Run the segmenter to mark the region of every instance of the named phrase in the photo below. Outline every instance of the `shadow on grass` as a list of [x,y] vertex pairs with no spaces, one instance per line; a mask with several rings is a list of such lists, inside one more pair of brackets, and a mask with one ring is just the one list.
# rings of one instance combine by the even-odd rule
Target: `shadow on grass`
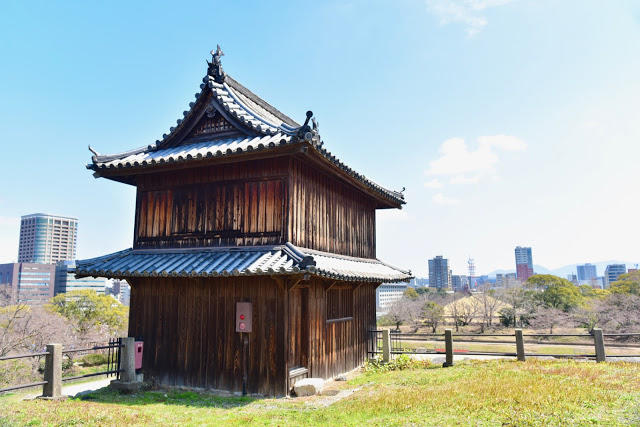
[[110,404],[115,404],[131,406],[159,404],[207,408],[222,408],[227,409],[245,406],[257,400],[255,397],[228,397],[215,395],[210,393],[189,391],[169,390],[156,390],[142,391],[135,393],[125,394],[107,387],[74,398],[74,400]]

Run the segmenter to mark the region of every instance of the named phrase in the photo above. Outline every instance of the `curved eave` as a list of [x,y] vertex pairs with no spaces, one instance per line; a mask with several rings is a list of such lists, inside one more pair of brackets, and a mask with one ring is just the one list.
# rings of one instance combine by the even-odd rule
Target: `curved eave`
[[301,152],[324,167],[379,201],[378,208],[400,208],[406,203],[402,194],[385,188],[353,170],[329,152],[323,148],[319,148],[307,142],[299,142],[294,138],[273,136],[261,138],[270,141],[266,144],[258,142],[260,138],[254,138],[257,143],[235,150],[203,149],[197,150],[197,154],[192,154],[169,155],[158,160],[127,161],[125,157],[143,152],[131,152],[124,157],[121,162],[113,162],[120,158],[116,155],[108,157],[109,162],[95,162],[87,165],[88,169],[95,171],[94,176],[113,180],[134,185],[135,181],[134,175],[156,171],[160,169],[194,167],[204,166],[222,161],[238,161],[244,156],[248,161],[253,157],[265,156],[270,157]]
[[308,274],[340,281],[382,283],[404,281],[411,279],[411,273],[386,264],[376,259],[364,259],[300,248],[286,242],[286,245],[242,247],[209,248],[155,249],[130,249],[87,260],[78,260],[74,271],[77,277],[87,276],[116,278],[155,277],[223,277]]

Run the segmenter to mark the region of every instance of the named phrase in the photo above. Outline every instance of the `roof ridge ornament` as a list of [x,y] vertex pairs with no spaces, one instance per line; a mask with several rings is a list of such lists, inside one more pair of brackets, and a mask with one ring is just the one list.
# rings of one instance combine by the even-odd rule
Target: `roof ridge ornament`
[[[306,141],[315,145],[320,142],[320,137],[318,131],[319,127],[318,123],[315,118],[312,119],[313,115],[313,111],[306,111],[306,118],[304,124],[297,129],[296,135],[299,140]],[[310,119],[312,122],[312,126],[309,126]]]
[[225,54],[218,43],[216,50],[211,50],[212,60],[211,62],[207,61],[208,65],[208,70],[207,74],[212,77],[216,82],[221,84],[224,83],[225,77],[225,73],[222,67],[221,58]]

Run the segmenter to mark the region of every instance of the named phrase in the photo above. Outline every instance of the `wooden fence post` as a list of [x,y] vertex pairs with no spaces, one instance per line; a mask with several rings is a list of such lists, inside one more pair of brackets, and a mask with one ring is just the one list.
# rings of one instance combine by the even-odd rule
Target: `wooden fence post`
[[594,340],[596,356],[596,362],[605,362],[606,360],[604,340],[602,329],[598,328],[594,328],[593,331]]
[[453,349],[452,330],[450,329],[445,329],[445,345],[446,359],[444,365],[443,363],[443,367],[448,367],[453,366]]
[[515,329],[516,348],[517,358],[518,361],[526,361],[524,346],[523,333],[522,329]]
[[45,357],[44,381],[48,381],[43,386],[43,392],[42,397],[48,399],[57,399],[61,398],[62,368],[62,344],[48,344],[45,349],[48,353]]
[[390,330],[386,329],[382,331],[382,344],[383,357],[382,359],[384,363],[389,363],[391,359],[391,345]]

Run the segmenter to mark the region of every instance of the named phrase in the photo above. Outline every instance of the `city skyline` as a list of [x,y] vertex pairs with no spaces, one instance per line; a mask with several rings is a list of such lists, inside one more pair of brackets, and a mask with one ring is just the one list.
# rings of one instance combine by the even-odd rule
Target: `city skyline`
[[[178,9],[162,4],[152,10],[132,7],[124,18],[118,5],[59,7],[46,3],[35,9],[19,3],[9,4],[0,19],[5,65],[0,72],[0,122],[8,158],[29,159],[29,174],[21,161],[7,162],[0,172],[4,186],[0,198],[0,262],[16,261],[19,216],[41,210],[81,218],[82,228],[78,242],[78,257],[86,258],[132,246],[135,188],[94,179],[84,166],[90,159],[89,144],[102,154],[153,143],[186,107],[201,78],[206,53],[219,43],[227,53],[224,66],[288,115],[312,108],[322,126],[323,139],[336,155],[372,180],[399,191],[404,185],[407,205],[401,212],[382,212],[377,215],[379,258],[411,268],[415,276],[427,276],[426,258],[445,252],[454,272],[464,272],[468,254],[473,254],[479,273],[512,267],[512,248],[523,242],[535,249],[537,263],[551,269],[592,259],[637,263],[635,216],[639,204],[631,184],[639,182],[640,172],[634,163],[640,155],[639,81],[640,59],[635,53],[640,37],[636,18],[640,7],[626,1],[603,6],[595,2],[497,2],[475,9],[465,6],[461,16],[428,2],[372,7],[360,2],[279,5],[277,18],[265,21],[275,6],[255,3],[248,12],[220,3],[216,11],[228,18],[212,28],[208,23],[210,3],[192,4]],[[233,22],[246,21],[248,30],[239,37]],[[273,46],[293,57],[301,61],[284,61]],[[46,115],[34,108],[35,104],[49,105]],[[35,84],[46,70],[47,85]],[[307,37],[290,37],[298,31]],[[157,26],[169,27],[160,34]]]

